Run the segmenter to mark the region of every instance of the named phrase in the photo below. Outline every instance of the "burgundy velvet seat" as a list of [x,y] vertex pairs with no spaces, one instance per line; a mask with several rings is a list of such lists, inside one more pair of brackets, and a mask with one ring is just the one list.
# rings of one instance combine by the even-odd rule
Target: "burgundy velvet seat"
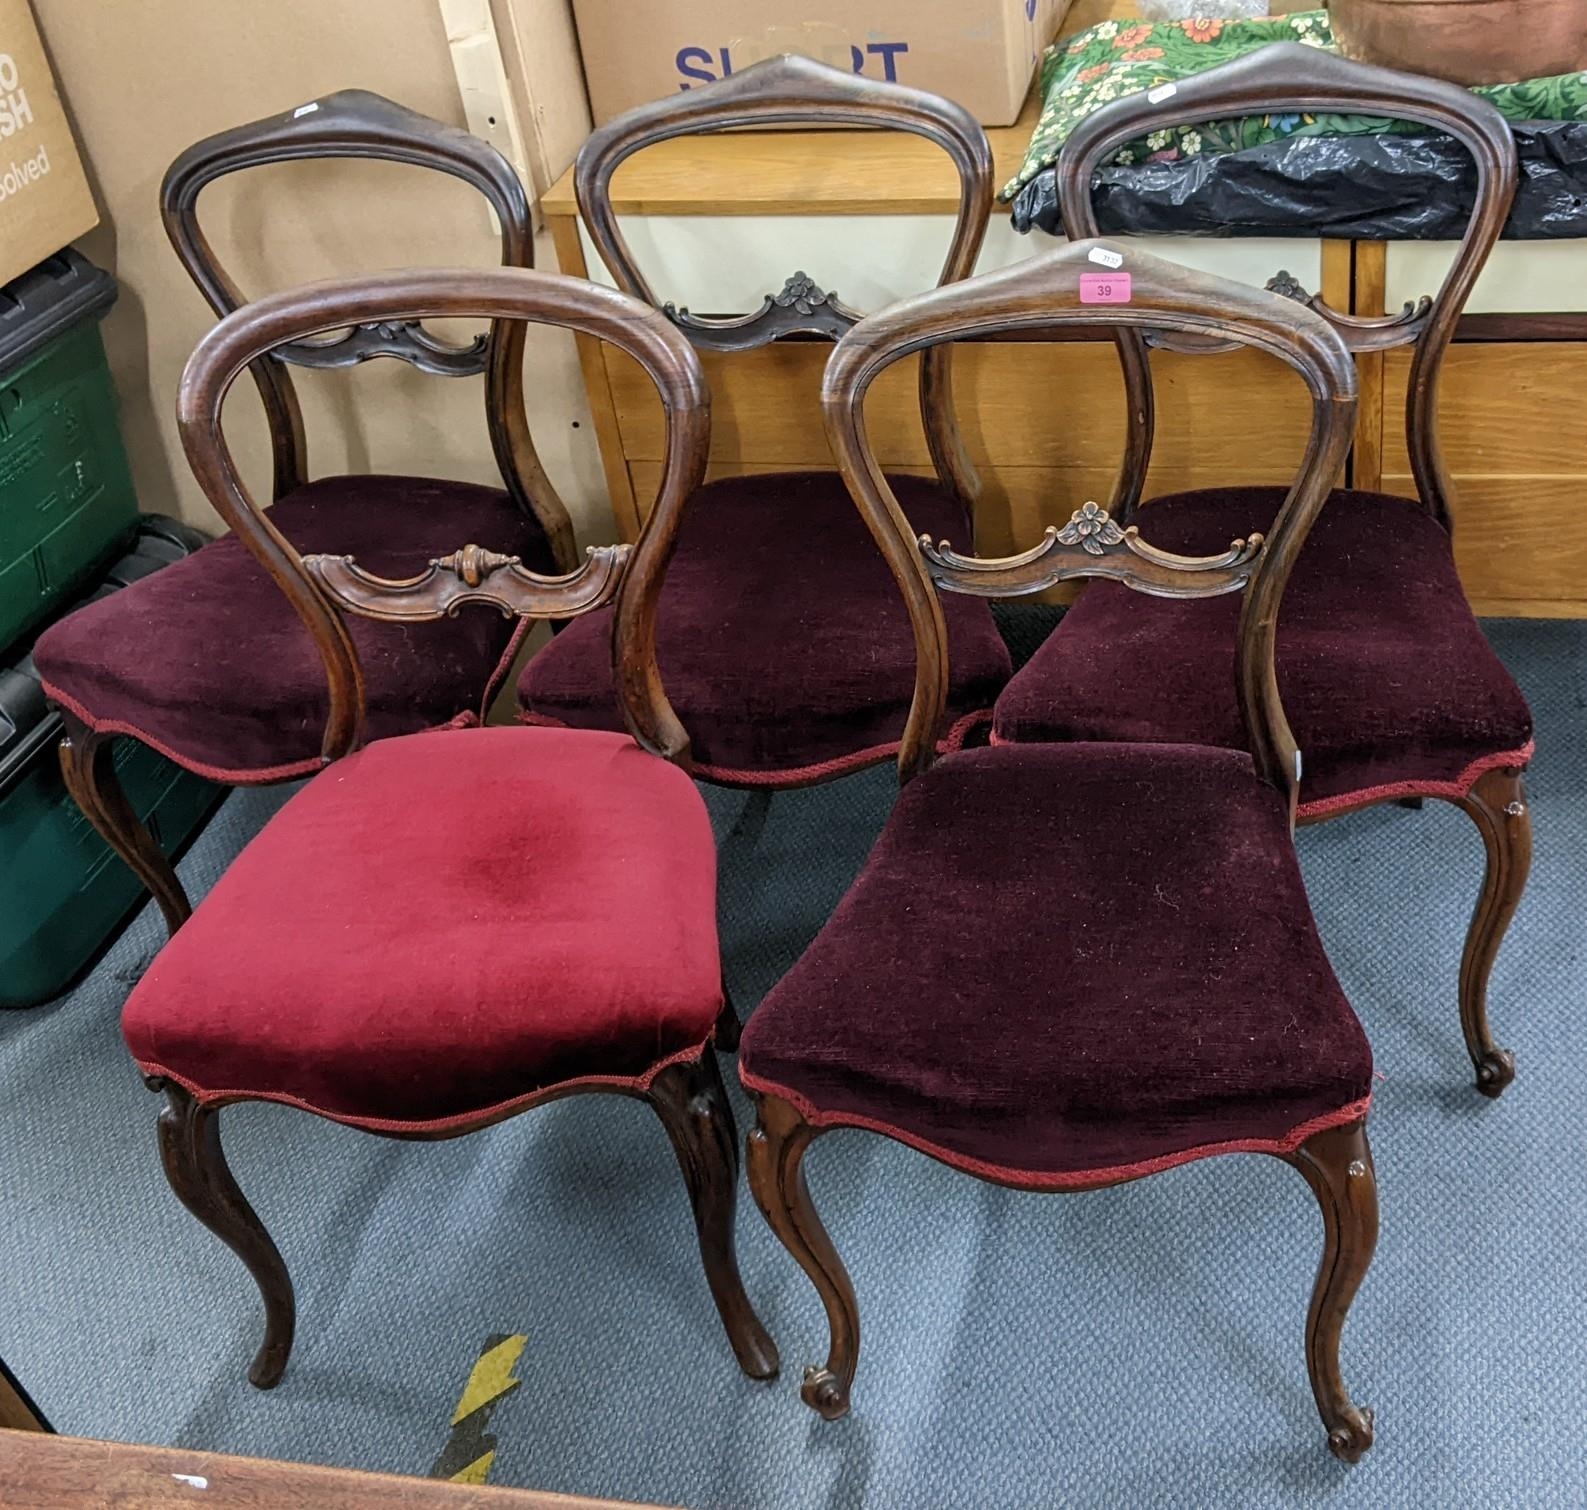
[[[142,1071],[178,1082],[203,1104],[243,1098],[277,1100],[376,1131],[438,1132],[573,1083],[641,1087],[673,1057],[700,1054],[723,1006],[715,918],[715,850],[707,812],[688,776],[621,735],[584,731],[488,728],[437,731],[372,745],[327,769],[293,797],[249,845],[152,964],[124,1007],[124,1035]],[[425,810],[445,814],[445,822],[414,821]]]
[[[1483,637],[1456,573],[1449,535],[1411,499],[1342,490],[1331,495],[1308,539],[1285,593],[1277,644],[1277,673],[1286,708],[1304,760],[1299,810],[1304,818],[1397,796],[1460,797],[1488,769],[1525,765],[1532,752],[1532,719],[1523,695]],[[1232,677],[1241,599],[1143,602],[1126,588],[1101,582],[1090,585],[1041,649],[1009,684],[996,705],[993,740],[1006,743],[1083,740],[1166,741],[1244,748]],[[1150,543],[1181,554],[1213,554],[1237,537],[1268,530],[1284,496],[1283,489],[1245,488],[1183,493],[1147,502],[1136,519]]]
[[[837,473],[791,473],[725,479],[704,487],[689,500],[660,599],[658,662],[672,703],[690,735],[699,775],[741,785],[810,781],[889,758],[895,753],[913,692],[915,653],[911,625],[888,568]],[[620,728],[612,672],[610,609],[572,623],[526,667],[518,692],[526,721],[592,728]],[[1012,671],[1009,655],[985,602],[963,597],[946,606],[952,669],[950,746],[984,718]],[[903,475],[890,480],[914,529],[967,547],[972,531],[967,509],[933,480]]]
[[1371,1050],[1326,958],[1304,893],[1282,798],[1242,754],[1205,747],[1091,744],[968,750],[946,757],[907,786],[860,877],[807,953],[767,997],[743,1031],[739,1070],[747,1087],[794,1103],[811,1124],[878,1130],[980,1176],[1042,1189],[1128,1178],[1217,1151],[1289,1151],[1321,1129],[1361,1119],[1371,1092]]
[[[40,638],[33,654],[47,693],[93,729],[132,735],[190,767],[227,783],[269,781],[317,770],[329,704],[324,665],[305,626],[278,586],[238,539],[226,535],[193,555],[61,620]],[[542,529],[501,491],[464,483],[395,476],[340,476],[307,483],[272,506],[270,518],[300,552],[349,553],[378,574],[405,576],[467,539],[546,570],[550,557]],[[398,625],[357,618],[348,621],[367,680],[367,738],[378,739],[479,715],[508,666],[515,625],[492,610],[472,609],[434,623]]]

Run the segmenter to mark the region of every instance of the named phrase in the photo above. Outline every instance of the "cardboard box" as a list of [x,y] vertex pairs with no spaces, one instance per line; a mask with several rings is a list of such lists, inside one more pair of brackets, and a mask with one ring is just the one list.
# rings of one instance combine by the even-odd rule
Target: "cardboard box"
[[796,52],[851,69],[870,78],[892,80],[949,97],[969,108],[984,125],[1008,125],[1018,117],[1039,60],[1072,0],[641,0],[573,0],[592,113],[598,125],[641,103],[704,84],[775,53]]
[[571,0],[490,0],[510,95],[522,132],[528,170],[537,196],[556,182],[573,161],[592,125],[581,65]]
[[0,0],[0,283],[8,282],[95,227],[98,217],[67,117],[50,69],[28,0]]

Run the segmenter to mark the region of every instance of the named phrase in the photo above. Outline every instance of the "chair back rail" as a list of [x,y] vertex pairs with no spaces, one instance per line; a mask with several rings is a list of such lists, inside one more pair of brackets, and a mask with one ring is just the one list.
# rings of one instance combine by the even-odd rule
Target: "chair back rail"
[[[1415,344],[1407,397],[1406,434],[1418,493],[1425,506],[1448,528],[1452,491],[1438,441],[1437,388],[1443,360],[1471,292],[1508,219],[1518,186],[1519,168],[1513,133],[1495,106],[1455,84],[1357,62],[1299,43],[1277,43],[1171,86],[1127,96],[1083,119],[1065,142],[1055,171],[1066,235],[1079,241],[1099,234],[1091,188],[1095,171],[1123,146],[1153,131],[1210,120],[1287,111],[1364,113],[1417,123],[1451,135],[1467,149],[1476,164],[1477,196],[1460,250],[1436,297],[1386,317],[1365,317],[1334,310],[1318,295],[1306,301],[1337,329],[1351,351],[1368,352]],[[1152,383],[1145,341],[1137,331],[1120,330],[1116,337],[1128,395],[1128,446],[1111,510],[1126,521],[1140,501],[1151,456],[1154,422]]]
[[[245,302],[203,232],[197,209],[202,190],[217,179],[253,167],[303,160],[344,159],[377,160],[436,170],[468,183],[486,199],[500,227],[503,266],[533,267],[533,230],[529,202],[515,169],[496,149],[482,139],[367,91],[349,88],[286,112],[211,136],[186,149],[170,166],[161,185],[162,220],[178,257],[216,314],[224,318]],[[289,365],[325,370],[388,356],[440,377],[486,374],[486,421],[495,457],[509,494],[520,509],[540,522],[559,566],[571,567],[577,557],[570,517],[540,461],[529,431],[523,392],[524,323],[511,321],[494,323],[487,335],[465,344],[446,342],[412,321],[387,320],[360,324],[321,340],[294,343],[261,360],[252,371],[269,421],[274,472],[273,495],[277,499],[308,481],[306,437]]]
[[[747,127],[802,126],[878,128],[909,133],[930,140],[949,156],[960,178],[959,207],[937,286],[961,280],[973,272],[990,219],[994,189],[992,152],[983,128],[962,105],[903,85],[866,79],[800,55],[787,54],[764,60],[713,83],[636,107],[594,132],[578,154],[574,188],[581,216],[599,255],[619,288],[662,308],[624,238],[611,204],[611,178],[626,159],[649,146],[675,138]],[[701,349],[748,351],[795,332],[837,339],[860,317],[797,273],[754,314],[709,319],[665,304],[664,311]],[[976,474],[958,434],[952,401],[950,352],[945,349],[926,354],[920,373],[920,407],[929,449],[939,480],[972,507],[978,490]]]
[[[947,712],[948,644],[938,588],[998,597],[1023,595],[1072,577],[1106,577],[1157,596],[1192,597],[1244,590],[1236,670],[1238,700],[1258,772],[1286,796],[1293,817],[1300,756],[1282,706],[1273,662],[1279,605],[1296,557],[1354,437],[1358,387],[1354,364],[1344,340],[1319,314],[1269,291],[1191,271],[1143,252],[1095,240],[1070,244],[1019,264],[900,302],[861,321],[839,342],[825,370],[822,399],[827,432],[847,484],[892,570],[908,605],[917,643],[917,684],[899,755],[900,778],[905,781],[931,763]],[[960,556],[949,543],[915,539],[867,439],[865,398],[876,377],[904,356],[948,342],[1088,323],[1137,333],[1165,331],[1267,351],[1299,373],[1313,398],[1312,429],[1298,475],[1268,537],[1234,541],[1225,553],[1188,559],[1152,547],[1090,502],[1028,552],[992,561]],[[1123,302],[1082,302],[1100,292],[1083,280],[1101,278],[1114,284],[1127,277]]]
[[[655,619],[662,576],[673,549],[684,500],[703,482],[709,443],[709,397],[698,357],[685,337],[658,312],[625,294],[577,279],[522,268],[410,270],[313,284],[262,297],[227,314],[198,344],[184,371],[178,395],[179,430],[190,467],[217,512],[270,574],[310,633],[323,662],[331,697],[321,756],[327,763],[358,747],[365,712],[363,672],[343,615],[346,610],[389,622],[419,622],[455,613],[465,604],[489,604],[511,617],[565,619],[617,600],[614,665],[624,719],[637,740],[652,752],[687,763],[689,742],[665,695],[656,664]],[[593,549],[577,570],[551,577],[527,569],[519,561],[466,542],[410,578],[394,581],[374,576],[345,555],[300,556],[244,486],[222,430],[222,407],[235,380],[278,351],[357,324],[456,317],[547,324],[608,341],[634,359],[655,383],[667,417],[665,457],[657,498],[637,545]]]

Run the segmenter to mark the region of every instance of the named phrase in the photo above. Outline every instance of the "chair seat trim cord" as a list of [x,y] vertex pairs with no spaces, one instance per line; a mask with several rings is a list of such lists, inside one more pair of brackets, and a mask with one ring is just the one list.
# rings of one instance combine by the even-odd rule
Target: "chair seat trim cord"
[[966,1156],[896,1124],[878,1118],[843,1112],[824,1113],[794,1089],[741,1069],[740,1078],[745,1087],[757,1095],[771,1095],[791,1105],[805,1122],[825,1132],[848,1128],[884,1135],[955,1169],[1010,1188],[1034,1192],[1088,1191],[1125,1183],[1226,1153],[1254,1153],[1281,1156],[1292,1154],[1314,1134],[1365,1120],[1371,1108],[1370,1095],[1304,1122],[1280,1136],[1269,1138],[1242,1138],[1202,1144],[1147,1159],[1077,1171],[1035,1171]]

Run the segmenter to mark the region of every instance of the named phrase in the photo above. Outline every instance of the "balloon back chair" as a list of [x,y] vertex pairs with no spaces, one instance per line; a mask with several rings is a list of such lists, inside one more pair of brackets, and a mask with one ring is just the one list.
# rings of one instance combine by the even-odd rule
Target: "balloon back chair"
[[[505,322],[467,344],[444,341],[417,324],[385,320],[284,347],[258,359],[251,370],[268,419],[273,467],[273,527],[305,552],[340,546],[375,569],[395,569],[471,538],[544,570],[570,569],[576,558],[568,515],[535,456],[523,403],[524,326]],[[66,720],[61,756],[68,786],[86,816],[153,893],[173,933],[192,910],[171,862],[127,802],[115,776],[114,737],[136,738],[190,770],[229,784],[260,784],[301,777],[324,765],[327,693],[319,658],[304,626],[240,539],[223,537],[169,568],[64,618],[41,637],[33,652],[44,687]],[[367,92],[351,90],[196,143],[173,163],[162,184],[162,216],[178,256],[218,316],[236,311],[243,299],[199,227],[198,200],[207,184],[243,169],[305,159],[371,159],[434,169],[478,189],[500,221],[503,264],[529,267],[533,256],[529,205],[512,166],[488,143]],[[425,477],[349,475],[309,480],[304,429],[289,368],[341,369],[378,357],[392,357],[438,377],[485,375],[485,414],[503,489]],[[365,673],[366,736],[373,739],[481,716],[510,669],[518,641],[513,623],[479,614],[431,623],[357,622],[353,627]]]
[[[1385,802],[1438,798],[1455,804],[1474,820],[1486,847],[1487,873],[1467,934],[1459,977],[1459,1013],[1479,1091],[1497,1097],[1514,1078],[1514,1057],[1495,1043],[1488,1023],[1487,986],[1505,931],[1521,900],[1533,843],[1523,772],[1533,752],[1532,718],[1524,696],[1486,641],[1463,592],[1452,550],[1451,484],[1439,449],[1437,399],[1443,361],[1465,304],[1510,211],[1518,173],[1513,133],[1493,106],[1458,86],[1351,62],[1295,44],[1279,44],[1188,80],[1166,98],[1156,91],[1119,100],[1082,122],[1061,153],[1057,177],[1066,230],[1075,239],[1097,234],[1092,174],[1124,144],[1155,130],[1204,120],[1283,111],[1349,111],[1406,119],[1450,134],[1475,162],[1475,204],[1462,245],[1437,296],[1384,318],[1341,313],[1287,281],[1283,288],[1332,323],[1353,354],[1412,346],[1405,429],[1418,498],[1337,490],[1323,510],[1288,592],[1277,647],[1278,674],[1303,758],[1299,821],[1318,822]],[[1136,740],[1244,747],[1230,680],[1206,673],[1235,655],[1238,613],[1233,602],[1164,602],[1143,614],[1128,593],[1106,583],[1089,589],[998,701],[993,737],[995,741]],[[1129,446],[1111,513],[1168,550],[1194,553],[1269,524],[1283,501],[1283,488],[1220,488],[1140,500],[1152,449],[1153,407],[1146,335],[1125,329],[1117,337],[1129,395]],[[1114,677],[1106,650],[1127,633],[1135,658],[1130,678]]]
[[[690,732],[699,778],[762,791],[806,785],[885,761],[895,754],[909,704],[913,677],[911,632],[895,589],[835,470],[718,477],[690,500],[661,602],[659,654],[670,695]],[[882,128],[922,137],[947,152],[960,178],[959,210],[938,283],[946,284],[971,274],[991,215],[994,168],[985,132],[961,105],[904,86],[870,81],[797,55],[765,60],[715,83],[639,107],[594,132],[578,155],[575,184],[583,224],[616,286],[661,310],[701,351],[725,358],[789,336],[837,338],[859,318],[834,295],[797,272],[752,315],[715,319],[660,303],[629,249],[611,205],[612,176],[635,152],[680,137],[743,127],[802,126]],[[518,689],[526,722],[604,728],[619,726],[602,615],[571,625],[527,665]],[[919,529],[964,539],[971,533],[977,481],[955,428],[948,351],[929,353],[919,372],[920,409],[935,476],[893,478],[901,504]],[[954,653],[949,744],[957,744],[988,721],[990,705],[1011,673],[1010,657],[985,603],[964,600],[947,613]]]
[[[1373,1070],[1368,1042],[1328,963],[1309,907],[1292,842],[1298,755],[1274,674],[1274,639],[1286,582],[1352,439],[1358,382],[1346,345],[1318,314],[1266,291],[1192,273],[1138,252],[1089,240],[893,306],[862,321],[839,342],[826,370],[822,401],[833,450],[906,598],[919,652],[914,698],[898,757],[905,788],[860,876],[814,943],[745,1025],[738,1066],[759,1110],[749,1141],[750,1186],[769,1223],[818,1288],[831,1327],[827,1363],[806,1373],[803,1399],[829,1419],[846,1412],[858,1355],[859,1317],[854,1291],[810,1198],[802,1166],[810,1142],[836,1127],[876,1131],[988,1182],[1041,1192],[1096,1189],[1218,1154],[1261,1151],[1296,1165],[1321,1203],[1326,1244],[1307,1323],[1306,1353],[1315,1397],[1335,1454],[1354,1460],[1372,1443],[1372,1415],[1354,1405],[1339,1373],[1340,1329],[1376,1245],[1377,1197],[1365,1128]],[[1268,351],[1299,373],[1312,397],[1312,430],[1300,473],[1267,533],[1226,540],[1217,555],[1189,558],[1157,549],[1090,502],[1025,554],[985,560],[915,532],[876,462],[863,411],[874,380],[905,355],[947,342],[1079,325],[1171,332]],[[937,592],[1014,597],[1090,576],[1169,599],[1242,594],[1236,665],[1209,664],[1203,676],[1228,675],[1249,739],[1243,750],[1170,742],[1016,744],[934,755],[946,716],[949,645]],[[1138,674],[1133,655],[1102,651],[1120,681]]]
[[[313,645],[325,684],[324,769],[271,818],[156,958],[125,1004],[123,1034],[150,1087],[165,1093],[158,1134],[166,1171],[178,1198],[245,1261],[263,1296],[267,1329],[249,1376],[261,1388],[279,1381],[294,1337],[294,1294],[280,1253],[230,1175],[218,1135],[221,1108],[246,1099],[281,1102],[369,1132],[402,1139],[453,1138],[575,1092],[609,1092],[645,1100],[667,1128],[689,1191],[709,1285],[742,1369],[759,1378],[776,1373],[776,1352],[742,1290],[733,1245],[737,1141],[712,1042],[723,1002],[715,922],[715,848],[703,801],[683,768],[689,746],[654,671],[655,598],[684,500],[701,479],[708,444],[710,403],[694,350],[659,314],[620,293],[556,275],[513,269],[396,272],[269,295],[224,318],[198,345],[182,382],[178,418],[189,463],[208,496]],[[270,353],[338,330],[445,317],[537,322],[581,332],[621,348],[655,383],[667,413],[667,458],[656,504],[639,544],[601,547],[571,574],[546,576],[472,541],[390,580],[349,554],[300,553],[242,486],[219,425],[226,390]],[[630,733],[505,727],[434,729],[370,742],[363,647],[346,616],[401,626],[487,614],[510,622],[574,618],[615,601],[618,690]]]

